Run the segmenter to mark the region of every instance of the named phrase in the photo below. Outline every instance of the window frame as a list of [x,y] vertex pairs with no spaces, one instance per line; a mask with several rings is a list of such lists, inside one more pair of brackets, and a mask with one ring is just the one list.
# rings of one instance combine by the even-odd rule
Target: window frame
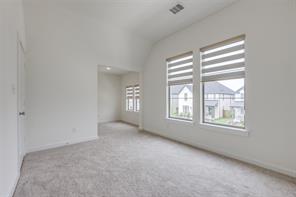
[[[136,113],[140,112],[140,85],[138,84],[134,85],[129,85],[125,87],[125,111],[128,112],[136,112]],[[132,98],[128,98],[127,93],[129,88],[132,88]],[[138,87],[139,89],[139,98],[136,98],[135,88]],[[132,107],[133,108],[129,109],[130,105],[129,100],[131,99],[132,101]],[[137,99],[139,99],[139,106],[137,103]],[[139,110],[136,109],[139,107]]]
[[[167,90],[168,94],[167,99],[168,105],[167,114],[167,118],[173,120],[179,120],[189,122],[193,122],[193,115],[194,113],[192,109],[192,113],[192,118],[191,119],[187,118],[177,117],[172,117],[170,112],[171,106],[171,101],[170,86],[174,86],[173,85],[169,85],[167,86],[168,88],[168,92]],[[192,108],[193,110],[194,108],[193,109],[194,104],[194,99],[193,101],[194,96],[192,96]],[[191,84],[183,84],[186,85],[192,85],[193,88],[193,83]]]
[[[205,105],[204,100],[205,102],[204,95],[204,84],[205,82],[200,81],[201,91],[200,97],[201,101],[201,109],[200,111],[201,115],[200,124],[205,125],[212,125],[214,126],[227,128],[231,129],[246,130],[246,98],[246,84],[245,86],[246,77],[242,78],[236,78],[239,79],[243,79],[244,81],[244,126],[242,127],[230,125],[216,123],[208,122],[205,121]],[[219,81],[218,79],[217,81]]]
[[[130,86],[126,86],[125,89],[125,93],[126,107],[126,111],[129,112],[133,112],[134,110],[134,86],[128,85]],[[129,88],[132,88],[132,98],[128,98],[127,93]],[[130,105],[130,104],[129,100],[132,99],[132,109],[129,109]]]
[[[137,84],[133,86],[133,95],[134,93],[133,100],[134,98],[133,111],[136,112],[140,112],[140,106],[141,108],[140,103],[140,86],[141,85]],[[139,98],[136,98],[135,88],[138,87],[139,91]],[[138,106],[137,100],[139,100],[139,104]],[[139,107],[139,111],[138,109]]]
[[[227,132],[232,131],[234,131],[234,133],[237,133],[237,131],[241,131],[242,135],[247,136],[248,136],[247,115],[247,106],[246,102],[247,94],[246,88],[247,74],[247,57],[246,59],[247,53],[246,34],[241,34],[243,35],[236,36],[217,43],[213,44],[200,48],[199,53],[199,76],[200,76],[198,81],[200,89],[200,94],[199,98],[200,100],[199,104],[200,108],[199,117],[200,115],[199,122],[200,126],[206,128],[214,128],[214,130],[226,130]],[[245,53],[244,61],[245,65],[244,67],[245,71],[245,75],[244,77],[232,78],[233,79],[243,79],[244,81],[244,126],[242,127],[231,125],[222,124],[207,122],[205,120],[205,107],[204,100],[205,102],[204,91],[204,85],[206,82],[202,80],[202,53],[203,53],[202,49],[205,48],[211,47],[215,45],[221,45],[221,44],[234,39],[238,38],[240,37],[244,37],[244,55]],[[211,80],[214,81],[219,81],[228,80],[226,79],[219,79],[215,80]]]
[[[166,59],[166,89],[167,87],[166,96],[167,94],[166,99],[167,106],[166,113],[166,118],[170,120],[182,121],[184,122],[193,123],[194,119],[194,105],[195,107],[194,100],[194,60],[194,55],[193,51],[189,51],[172,57]],[[192,77],[192,81],[191,83],[177,84],[178,85],[191,85],[192,87],[192,99],[191,97],[192,103],[192,117],[190,118],[175,117],[171,116],[171,86],[175,86],[171,84],[169,84],[168,75],[169,77],[168,68],[169,60],[172,59],[176,59],[176,58],[184,56],[186,54],[191,54],[192,58],[192,73],[193,71]]]

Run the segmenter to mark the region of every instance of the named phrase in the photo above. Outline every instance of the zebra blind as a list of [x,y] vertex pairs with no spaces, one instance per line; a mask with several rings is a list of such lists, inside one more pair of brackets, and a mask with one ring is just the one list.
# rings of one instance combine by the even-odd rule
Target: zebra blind
[[126,99],[133,99],[133,95],[134,97],[133,93],[134,95],[133,90],[133,86],[130,86],[126,87]]
[[135,85],[134,88],[134,90],[135,98],[138,99],[140,98],[140,89],[139,85]]
[[140,87],[139,85],[135,85],[134,88],[134,98],[135,96],[134,104],[135,102],[134,107],[134,111],[137,112],[140,110]]
[[203,82],[209,81],[226,80],[228,79],[243,78],[245,77],[245,34],[237,37],[215,44],[205,47],[201,49],[201,78]]
[[184,54],[167,59],[167,77],[168,85],[172,85],[189,84],[193,82],[193,53],[191,52],[189,52]]

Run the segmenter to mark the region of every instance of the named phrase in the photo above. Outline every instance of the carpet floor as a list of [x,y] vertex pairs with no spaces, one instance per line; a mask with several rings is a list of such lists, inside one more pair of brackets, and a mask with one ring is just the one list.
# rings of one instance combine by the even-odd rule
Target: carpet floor
[[100,126],[98,140],[28,154],[24,160],[20,178],[15,192],[14,197],[249,197],[296,197],[296,184],[294,179],[234,160],[178,143],[144,132],[138,131],[135,127],[121,123],[108,123]]

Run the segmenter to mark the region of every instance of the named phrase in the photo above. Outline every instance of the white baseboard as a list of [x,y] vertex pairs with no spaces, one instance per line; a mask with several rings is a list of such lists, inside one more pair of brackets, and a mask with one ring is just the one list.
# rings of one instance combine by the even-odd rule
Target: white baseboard
[[128,124],[135,127],[139,127],[139,125],[138,124],[134,124],[134,123],[122,120],[118,121],[126,124]]
[[[68,145],[80,143],[94,140],[98,139],[98,136],[95,136],[91,137],[82,138],[74,140],[60,142],[52,144],[50,144],[42,146],[30,148],[26,153],[34,152],[43,150],[47,150],[48,149],[60,147]],[[22,169],[19,169],[16,177],[12,187],[11,188],[9,194],[1,194],[0,197],[13,197],[15,191],[20,177],[20,170]],[[25,156],[26,155],[22,155],[21,158],[21,162],[22,160],[20,167],[22,166],[23,160]]]
[[8,193],[8,197],[13,197],[14,193],[16,189],[16,187],[20,177],[20,173],[19,171],[16,177],[13,185],[11,189],[9,195]]
[[97,123],[98,125],[108,123],[118,122],[122,120],[119,119],[115,119],[117,120],[112,120],[102,121],[98,121]]
[[[20,168],[19,168],[13,184],[8,195],[6,195],[8,197],[13,197],[15,191],[20,177],[21,167],[22,166],[25,155],[22,154],[21,157],[21,161]],[[6,196],[4,195],[2,195],[4,196]]]
[[44,145],[40,146],[32,147],[27,150],[26,153],[29,153],[39,151],[46,150],[59,147],[75,144],[79,143],[86,142],[98,139],[98,136],[93,136],[91,137],[86,137],[78,139],[71,140],[67,141],[63,141],[51,144]]
[[225,150],[221,150],[220,148],[208,146],[203,144],[199,142],[188,142],[188,140],[180,138],[173,136],[169,136],[169,135],[157,132],[144,129],[144,131],[150,132],[151,133],[157,135],[176,141],[192,146],[198,148],[205,150],[224,156],[231,158],[250,164],[279,173],[291,177],[296,178],[296,171],[291,169],[283,168],[283,167],[268,163],[253,159],[245,157],[240,156],[229,152]]

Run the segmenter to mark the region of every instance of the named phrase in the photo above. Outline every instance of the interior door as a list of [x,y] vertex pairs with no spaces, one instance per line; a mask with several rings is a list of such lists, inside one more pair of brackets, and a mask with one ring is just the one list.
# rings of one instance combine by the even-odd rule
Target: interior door
[[23,157],[25,153],[25,147],[24,143],[25,131],[25,64],[24,49],[22,43],[18,41],[18,82],[17,89],[18,109],[18,164],[20,169],[22,163]]

